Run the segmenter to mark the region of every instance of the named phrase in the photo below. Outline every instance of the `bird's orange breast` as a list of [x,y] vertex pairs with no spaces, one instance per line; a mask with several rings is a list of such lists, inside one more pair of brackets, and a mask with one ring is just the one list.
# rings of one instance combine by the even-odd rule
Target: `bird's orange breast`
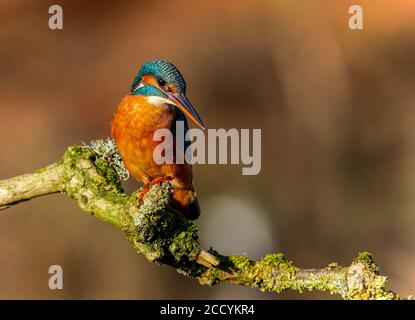
[[156,106],[149,103],[148,97],[137,95],[127,95],[122,99],[118,105],[113,119],[111,125],[111,133],[116,143],[125,164],[131,175],[142,182],[147,183],[156,178],[170,176],[174,178],[173,183],[180,187],[192,186],[192,177],[191,166],[188,164],[179,165],[171,164],[158,164],[154,161],[153,156],[154,149],[161,142],[153,140],[154,132],[159,129],[171,129],[175,125],[176,115],[175,110],[164,106]]
[[137,95],[127,95],[121,100],[116,109],[111,125],[111,134],[115,141],[126,167],[132,176],[146,184],[157,178],[161,178],[172,177],[173,192],[172,203],[175,206],[189,219],[196,219],[200,214],[200,209],[196,194],[192,182],[192,169],[191,165],[185,162],[184,164],[158,164],[154,161],[153,156],[154,150],[160,142],[153,139],[156,130],[161,129],[167,129],[171,130],[175,125],[177,118],[177,114],[174,107],[156,106],[149,103],[148,97]]
[[157,129],[164,128],[170,128],[173,121],[173,116],[164,107],[157,107],[149,104],[146,97],[142,96],[128,95],[123,98],[118,105],[113,119],[111,125],[111,133],[116,143],[125,164],[130,173],[137,179],[145,183],[147,183],[158,176],[162,176],[162,168],[153,161],[153,153],[154,149],[159,142],[153,140],[154,133]]

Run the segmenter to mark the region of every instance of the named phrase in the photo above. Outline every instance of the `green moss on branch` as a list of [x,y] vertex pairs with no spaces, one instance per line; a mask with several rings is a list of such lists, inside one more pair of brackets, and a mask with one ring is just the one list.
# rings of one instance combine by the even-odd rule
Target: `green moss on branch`
[[198,228],[170,206],[172,187],[168,182],[152,186],[145,196],[142,202],[138,203],[136,192],[130,195],[124,193],[121,186],[121,181],[127,174],[112,140],[98,140],[87,146],[79,146],[69,147],[60,161],[36,172],[5,180],[0,181],[0,208],[42,195],[57,192],[61,192],[76,200],[82,210],[122,230],[136,251],[144,255],[149,261],[159,264],[166,264],[176,269],[179,273],[196,278],[202,285],[214,285],[221,282],[226,282],[246,286],[264,291],[280,292],[287,289],[292,289],[301,292],[308,290],[324,291],[339,295],[345,299],[399,299],[398,295],[386,289],[386,277],[381,276],[371,254],[366,252],[360,253],[350,266],[342,266],[337,263],[331,263],[328,267],[320,269],[301,269],[280,253],[267,255],[259,261],[253,261],[244,255],[223,256],[213,250],[208,251],[201,250],[198,239]]

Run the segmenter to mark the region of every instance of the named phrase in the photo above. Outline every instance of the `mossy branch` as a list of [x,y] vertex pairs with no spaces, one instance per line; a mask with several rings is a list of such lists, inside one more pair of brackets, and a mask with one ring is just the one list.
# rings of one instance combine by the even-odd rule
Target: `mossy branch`
[[204,285],[212,285],[222,282],[237,284],[265,291],[280,292],[287,289],[292,289],[301,292],[308,290],[328,291],[345,299],[399,299],[398,295],[386,289],[386,277],[379,275],[378,268],[373,261],[371,254],[366,252],[360,253],[350,266],[341,266],[335,263],[321,269],[302,269],[296,266],[281,253],[267,255],[259,261],[251,261],[244,255],[223,256],[213,250],[206,251],[201,248],[198,241],[198,229],[193,223],[185,219],[169,205],[172,191],[171,186],[168,182],[152,186],[139,206],[137,202],[137,192],[127,196],[122,190],[120,178],[125,177],[119,157],[111,141],[98,140],[89,146],[77,146],[69,147],[60,161],[47,167],[28,174],[0,181],[0,209],[4,209],[19,202],[43,195],[60,192],[76,200],[82,210],[122,230],[136,251],[142,254],[151,262],[168,265],[174,268],[180,273],[194,278]]

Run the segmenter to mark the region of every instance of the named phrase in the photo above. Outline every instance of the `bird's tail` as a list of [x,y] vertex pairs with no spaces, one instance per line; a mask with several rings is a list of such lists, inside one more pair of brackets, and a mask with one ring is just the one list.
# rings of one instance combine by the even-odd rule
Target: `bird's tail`
[[183,188],[174,187],[173,192],[173,205],[177,207],[180,212],[184,215],[184,217],[190,220],[194,220],[198,218],[201,212],[199,204],[195,190],[191,190]]

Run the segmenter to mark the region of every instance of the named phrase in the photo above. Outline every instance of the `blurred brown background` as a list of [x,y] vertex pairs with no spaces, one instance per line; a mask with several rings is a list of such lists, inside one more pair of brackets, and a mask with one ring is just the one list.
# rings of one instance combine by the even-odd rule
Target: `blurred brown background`
[[[58,159],[67,146],[109,136],[109,124],[115,105],[127,91],[143,60],[162,57],[175,63],[187,78],[189,96],[209,128],[262,128],[262,172],[256,176],[241,176],[241,166],[199,165],[195,167],[195,182],[203,210],[199,222],[203,247],[213,246],[225,254],[244,252],[256,259],[268,252],[283,252],[302,267],[320,267],[334,261],[349,264],[360,249],[373,252],[383,274],[390,275],[390,286],[404,296],[415,293],[415,70],[415,2],[411,0],[339,1],[118,1],[0,1],[0,178],[11,177],[46,165]],[[166,267],[151,264],[135,253],[119,231],[81,212],[75,203],[60,194],[25,202],[0,213],[0,298],[123,298],[127,299],[188,298],[256,298],[277,299],[336,298],[328,294],[288,292],[278,295],[227,285],[204,287]],[[364,31],[353,31],[348,28],[348,7],[356,2],[364,8]],[[51,4],[61,4],[64,14],[64,31],[48,30],[48,9]],[[64,290],[51,291],[48,287],[48,267],[59,263],[64,269]],[[134,181],[128,181],[127,190],[138,187]]]

